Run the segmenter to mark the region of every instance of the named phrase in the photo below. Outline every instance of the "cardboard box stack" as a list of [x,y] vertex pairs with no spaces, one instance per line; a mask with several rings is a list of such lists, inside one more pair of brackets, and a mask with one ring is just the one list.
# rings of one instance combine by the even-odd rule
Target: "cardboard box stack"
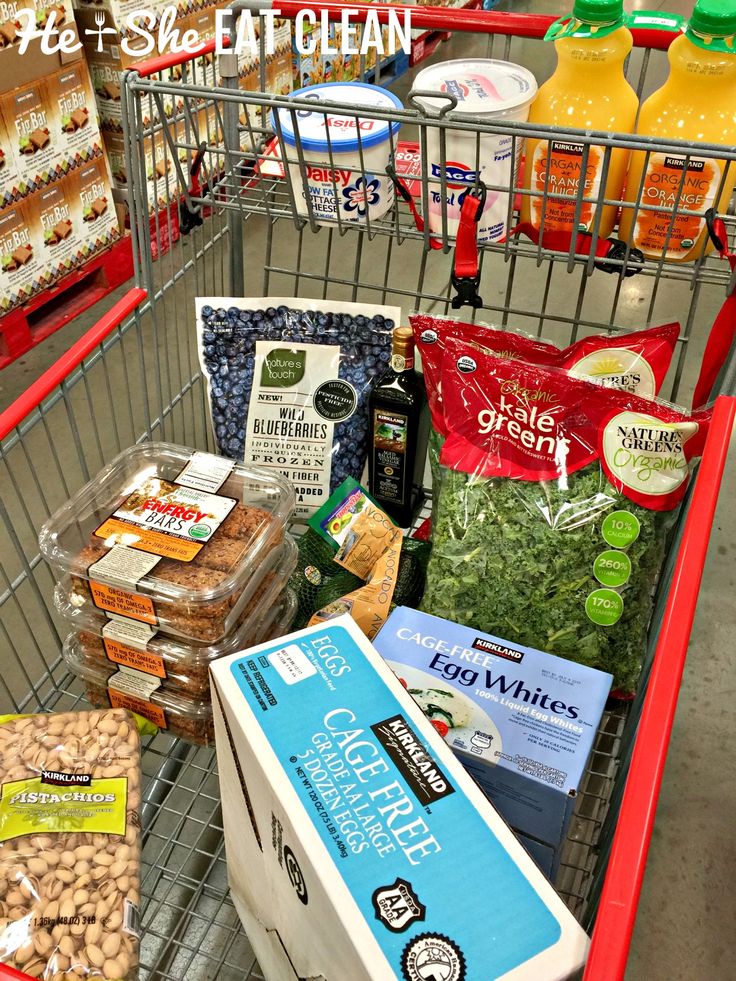
[[[294,89],[331,81],[351,81],[359,78],[361,69],[361,58],[359,54],[343,54],[342,26],[336,23],[331,24],[328,36],[324,34],[319,24],[305,32],[313,43],[313,52],[305,55],[298,49],[292,21],[292,71]],[[374,49],[365,55],[364,70],[369,72],[376,67],[377,57]],[[351,39],[351,46],[360,47],[363,28],[358,24],[357,35]],[[385,26],[382,31],[385,50],[388,50],[388,30]]]
[[68,27],[74,21],[69,8],[60,4],[42,6],[37,0],[0,1],[0,315],[21,304],[86,261],[92,255],[111,244],[119,234],[90,75],[82,52],[67,56],[42,54],[36,40],[22,56],[19,51],[19,32],[30,17],[43,26],[53,13],[56,24]]
[[[102,0],[102,4],[75,0],[77,21],[81,29],[96,31],[103,11],[105,32],[101,45],[95,33],[85,44],[105,147],[110,161],[114,186],[127,190],[129,181],[124,158],[121,93],[123,72],[152,56],[143,52],[147,40],[125,31],[125,18],[132,11],[142,9],[139,0]],[[147,198],[152,214],[155,208],[162,209],[175,200],[180,191],[179,178],[169,145],[162,128],[158,126],[158,111],[150,99],[141,102],[147,180],[155,186],[147,188]],[[163,93],[163,106],[169,132],[175,144],[190,147],[178,153],[185,173],[194,148],[202,139],[215,146],[222,141],[220,118],[214,106],[198,109],[192,99],[184,112],[184,99]],[[274,54],[266,56],[266,91],[285,94],[292,90],[291,30],[289,21],[277,22]],[[219,0],[215,4],[180,1],[174,27],[181,33],[192,29],[203,43],[215,37],[216,11],[229,5],[229,0]],[[175,83],[184,80],[209,88],[222,84],[215,54],[199,57],[187,67],[178,64],[158,77]],[[260,90],[260,57],[243,53],[239,59],[239,87],[247,91]],[[161,14],[172,3],[154,2],[146,5],[147,10]],[[251,144],[246,130],[242,132],[241,148],[245,150]],[[127,51],[122,48],[122,40],[127,37]],[[240,123],[247,125],[244,111]]]

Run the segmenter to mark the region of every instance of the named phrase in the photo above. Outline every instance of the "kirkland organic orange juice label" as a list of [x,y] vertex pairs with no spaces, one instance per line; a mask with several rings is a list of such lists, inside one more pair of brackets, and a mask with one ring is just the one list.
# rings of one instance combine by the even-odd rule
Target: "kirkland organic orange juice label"
[[[557,199],[548,196],[545,202],[543,197],[532,197],[532,221],[535,227],[541,227],[544,212],[544,231],[573,230],[578,194],[595,199],[599,192],[604,151],[599,147],[590,145],[584,167],[584,144],[564,141],[539,142],[535,149],[532,161],[533,171],[531,189],[542,195],[563,194],[570,197],[569,201]],[[579,216],[578,230],[590,230],[594,217],[595,203],[583,202]]]
[[236,504],[234,499],[198,490],[153,477],[142,483],[95,532],[98,537],[156,555],[185,562],[191,561],[210,539]]
[[[721,170],[716,161],[702,158],[687,158],[661,153],[653,153],[650,158],[643,184],[640,210],[637,217],[633,243],[647,253],[662,254],[666,244],[669,258],[679,258],[688,254],[696,243],[705,225],[704,219],[696,216],[679,215],[673,220],[674,209],[702,212],[714,206],[721,180]],[[666,209],[665,211],[648,211],[647,205]]]

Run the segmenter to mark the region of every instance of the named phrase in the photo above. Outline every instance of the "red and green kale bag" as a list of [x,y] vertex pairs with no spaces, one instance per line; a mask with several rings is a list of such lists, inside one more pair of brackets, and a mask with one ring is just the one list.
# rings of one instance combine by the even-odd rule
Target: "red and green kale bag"
[[442,473],[423,611],[529,646],[613,673],[614,687],[621,695],[634,692],[641,669],[655,590],[664,561],[668,537],[707,434],[711,413],[705,409],[689,416],[668,405],[618,390],[600,387],[559,370],[498,357],[472,342],[448,339],[441,377],[447,432],[440,458]]
[[480,344],[496,355],[561,369],[576,377],[585,378],[597,384],[647,397],[657,396],[663,384],[671,363],[680,330],[679,324],[675,323],[609,336],[593,336],[582,339],[563,349],[529,336],[488,326],[419,314],[410,317],[417,348],[421,355],[429,407],[432,421],[429,454],[434,485],[439,477],[437,462],[440,446],[446,434],[441,387],[441,371],[445,349],[450,338],[459,338]]

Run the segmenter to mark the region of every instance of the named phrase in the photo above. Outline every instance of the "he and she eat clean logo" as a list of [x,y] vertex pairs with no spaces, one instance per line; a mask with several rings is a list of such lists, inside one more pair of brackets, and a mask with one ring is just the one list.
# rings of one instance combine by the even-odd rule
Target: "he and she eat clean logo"
[[[328,12],[303,8],[294,17],[294,43],[300,54],[315,54],[318,35],[323,39],[322,54],[353,55],[411,53],[411,12],[383,8],[386,24],[380,22],[378,10],[368,10],[359,23],[357,10],[344,9],[335,23],[341,28],[336,34],[340,39],[340,47],[330,48],[332,34]],[[174,4],[158,11],[143,7],[126,15],[117,28],[100,24],[94,29],[84,29],[83,34],[97,39],[97,50],[102,52],[106,35],[125,34],[119,45],[125,54],[133,56],[173,53],[198,54],[204,46],[196,29],[183,29],[177,24],[178,10]],[[258,56],[261,51],[272,56],[276,50],[276,21],[282,16],[279,8],[240,12],[233,46],[229,46],[231,11],[219,8],[215,13],[215,54],[231,51],[238,55]],[[83,47],[74,29],[57,24],[58,12],[52,9],[43,28],[36,27],[35,10],[18,10],[19,28],[17,32],[20,54],[25,54],[31,41],[40,38],[42,54],[73,54]],[[262,32],[256,29],[263,24]]]

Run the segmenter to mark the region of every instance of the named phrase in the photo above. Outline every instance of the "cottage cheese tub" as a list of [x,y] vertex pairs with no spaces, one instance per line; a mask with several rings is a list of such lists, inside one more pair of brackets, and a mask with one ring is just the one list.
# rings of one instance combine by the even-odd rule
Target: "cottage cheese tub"
[[[326,114],[324,110],[312,112],[301,110],[296,111],[296,125],[291,111],[281,108],[278,112],[282,141],[282,155],[287,165],[296,200],[297,214],[309,216],[307,195],[310,199],[315,219],[321,224],[332,225],[338,219],[351,223],[377,220],[390,209],[394,199],[393,186],[386,173],[392,151],[392,140],[400,127],[400,122]],[[380,87],[357,82],[312,85],[295,91],[292,96],[322,102],[343,103],[351,109],[365,107],[368,112],[374,109],[400,109],[403,105],[394,94]],[[304,176],[300,168],[297,141],[303,153],[305,164]]]
[[[425,69],[416,76],[413,89],[415,93],[438,92],[437,99],[426,95],[415,95],[412,100],[430,117],[451,105],[445,96],[454,96],[458,105],[451,113],[452,118],[501,123],[524,122],[528,119],[529,108],[536,95],[537,83],[531,72],[519,65],[491,59],[444,61]],[[498,241],[506,236],[509,196],[502,191],[489,189],[493,186],[509,186],[512,179],[516,182],[523,140],[517,138],[515,149],[511,136],[489,133],[478,137],[474,131],[446,130],[446,154],[445,165],[446,183],[447,233],[450,238],[456,237],[464,194],[480,179],[489,187],[485,207],[478,226],[479,243]],[[443,163],[440,141],[441,128],[427,127],[427,170],[430,178],[428,216],[429,230],[436,235],[442,235],[443,196],[440,184]]]

